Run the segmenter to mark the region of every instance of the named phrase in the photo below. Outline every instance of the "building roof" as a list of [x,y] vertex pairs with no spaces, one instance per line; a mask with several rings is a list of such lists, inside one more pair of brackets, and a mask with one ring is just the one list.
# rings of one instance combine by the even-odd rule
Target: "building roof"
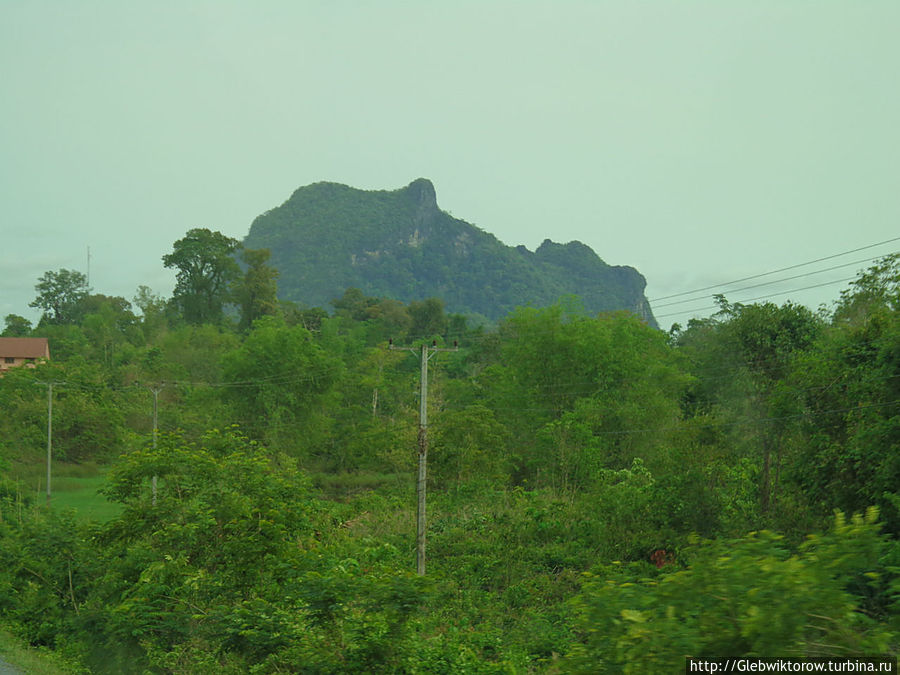
[[0,337],[0,357],[33,358],[49,358],[49,347],[47,338]]

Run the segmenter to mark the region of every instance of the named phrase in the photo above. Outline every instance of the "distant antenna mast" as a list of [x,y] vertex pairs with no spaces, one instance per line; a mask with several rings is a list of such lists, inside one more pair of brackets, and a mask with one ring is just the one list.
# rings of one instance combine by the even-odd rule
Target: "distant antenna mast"
[[91,257],[90,248],[91,247],[87,246],[87,271],[86,278],[87,286],[90,287],[90,265]]

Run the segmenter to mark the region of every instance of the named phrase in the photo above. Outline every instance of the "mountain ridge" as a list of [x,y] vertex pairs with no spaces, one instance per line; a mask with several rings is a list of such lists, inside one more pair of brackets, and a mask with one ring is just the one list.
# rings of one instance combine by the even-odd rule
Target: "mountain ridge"
[[627,309],[656,325],[643,291],[647,281],[631,266],[609,266],[588,246],[576,240],[562,245],[547,239],[533,252],[522,246],[509,246],[478,226],[452,216],[438,207],[435,187],[427,178],[419,178],[396,190],[362,190],[334,182],[319,182],[297,188],[284,203],[255,218],[243,243],[250,248],[270,248],[272,265],[280,271],[279,296],[283,299],[321,307],[341,296],[346,288],[356,287],[371,296],[389,297],[406,302],[432,297],[441,297],[449,311],[498,319],[519,305],[547,306],[565,295],[579,295],[589,313]]

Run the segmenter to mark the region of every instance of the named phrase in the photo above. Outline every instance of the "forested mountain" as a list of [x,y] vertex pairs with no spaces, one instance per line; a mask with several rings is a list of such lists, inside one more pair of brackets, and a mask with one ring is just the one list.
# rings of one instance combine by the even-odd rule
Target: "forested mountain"
[[644,295],[645,279],[634,267],[608,265],[587,246],[577,241],[561,244],[547,240],[533,253],[523,246],[509,247],[490,234],[439,209],[433,184],[423,177],[396,191],[365,191],[334,183],[318,183],[297,189],[288,201],[256,218],[244,243],[247,248],[271,250],[271,265],[280,271],[279,294],[282,299],[323,307],[350,287],[360,288],[367,295],[407,301],[436,297],[443,299],[449,311],[498,319],[519,305],[548,306],[564,295],[579,295],[589,313],[627,309],[656,325]]

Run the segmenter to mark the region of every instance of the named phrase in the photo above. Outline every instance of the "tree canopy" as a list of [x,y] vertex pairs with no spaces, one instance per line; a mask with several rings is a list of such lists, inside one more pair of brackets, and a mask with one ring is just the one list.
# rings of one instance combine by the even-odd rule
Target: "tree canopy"
[[58,324],[67,324],[74,323],[79,317],[79,307],[82,300],[87,297],[89,291],[85,275],[75,270],[61,269],[55,272],[49,270],[40,279],[35,287],[38,296],[28,306],[44,310],[43,320]]
[[[859,275],[829,313],[790,303],[739,304],[720,296],[718,313],[665,335],[630,312],[591,313],[573,296],[546,307],[518,307],[494,325],[471,325],[436,298],[407,303],[349,288],[326,309],[271,302],[273,277],[264,252],[244,252],[245,265],[219,293],[217,311],[183,316],[190,293],[171,303],[142,286],[131,302],[97,292],[80,296],[68,322],[55,322],[52,309],[37,328],[10,314],[6,330],[49,338],[53,360],[3,371],[0,395],[0,627],[97,673],[638,673],[683,672],[686,656],[854,657],[896,653],[900,644],[900,320],[896,257],[887,257]],[[416,481],[420,441],[428,441],[427,577],[415,577]],[[420,345],[455,341],[460,349],[432,351],[428,367],[427,427],[420,426]],[[43,495],[50,393],[52,397],[53,496],[48,507]],[[175,244],[179,254],[209,241],[229,241],[194,234]]]
[[239,277],[239,267],[233,255],[240,245],[238,241],[206,228],[195,228],[173,244],[173,252],[162,257],[165,267],[177,269],[176,282],[173,298],[188,323],[196,324],[221,322],[223,316],[223,306],[231,297],[231,284]]

